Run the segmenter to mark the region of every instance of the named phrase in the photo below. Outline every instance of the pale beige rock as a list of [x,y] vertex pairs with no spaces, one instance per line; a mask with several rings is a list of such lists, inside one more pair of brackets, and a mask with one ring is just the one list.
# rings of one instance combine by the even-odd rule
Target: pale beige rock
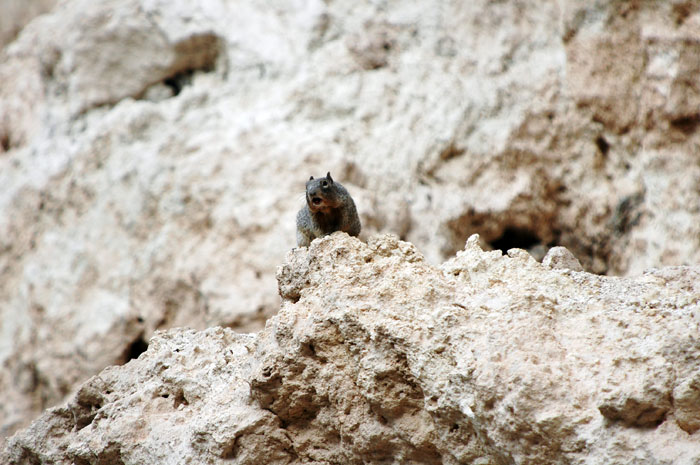
[[548,268],[557,269],[568,269],[574,271],[584,271],[580,263],[572,253],[564,247],[552,247],[547,253],[542,260],[542,264]]
[[0,49],[13,40],[24,26],[31,20],[38,15],[51,11],[57,0],[0,0],[0,10],[2,13],[0,16]]
[[673,396],[675,412],[679,426],[690,434],[695,433],[700,427],[700,372],[695,372],[677,384],[673,392]]
[[[5,84],[0,92],[0,99],[4,104],[0,109],[0,136],[5,150],[27,144],[33,136],[42,135],[48,123],[56,124],[66,120],[76,120],[83,112],[102,105],[112,105],[128,97],[140,98],[151,85],[176,77],[179,73],[214,69],[222,49],[220,38],[205,25],[181,29],[162,28],[156,12],[146,3],[135,0],[103,0],[96,2],[89,0],[74,0],[59,5],[53,12],[38,19],[25,28],[21,37],[6,50],[5,63],[0,69],[0,76]],[[23,116],[18,121],[16,114]]]
[[[692,387],[700,366],[697,336],[700,307],[700,269],[687,267],[654,271],[637,278],[613,278],[544,267],[523,251],[512,250],[512,257],[480,250],[475,236],[457,256],[438,268],[429,265],[414,246],[391,235],[376,237],[366,244],[343,233],[335,233],[289,253],[277,273],[284,302],[281,309],[258,335],[238,335],[228,329],[212,328],[199,332],[181,329],[157,333],[145,354],[121,367],[111,367],[86,382],[70,402],[47,411],[27,429],[10,438],[2,463],[331,463],[656,464],[694,465],[700,458],[700,443],[685,431]],[[604,405],[616,405],[619,416],[602,413]],[[680,393],[687,402],[679,407],[672,399]]]
[[[475,231],[491,249],[526,249],[534,256],[554,245],[566,246],[588,271],[631,276],[649,268],[700,263],[700,182],[697,78],[700,6],[692,2],[476,2],[403,0],[388,7],[384,2],[191,2],[156,0],[66,0],[28,24],[0,54],[0,354],[0,440],[47,407],[54,405],[107,365],[123,363],[143,349],[153,330],[186,325],[200,330],[214,324],[256,331],[279,307],[274,271],[294,242],[294,215],[301,205],[304,180],[331,171],[356,198],[366,239],[378,232],[393,232],[414,243],[433,265],[452,257]],[[633,424],[640,418],[629,405],[661,402],[653,390],[667,387],[648,386],[629,393],[630,404],[620,404],[617,390],[597,406]]]

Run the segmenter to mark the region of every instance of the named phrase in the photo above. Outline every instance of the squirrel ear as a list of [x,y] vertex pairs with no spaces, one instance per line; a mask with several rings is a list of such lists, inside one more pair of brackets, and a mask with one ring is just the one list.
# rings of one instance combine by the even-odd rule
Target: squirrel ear
[[332,184],[333,182],[333,180],[331,176],[330,172],[328,172],[326,177]]
[[315,178],[312,176],[310,176],[309,180],[313,180]]

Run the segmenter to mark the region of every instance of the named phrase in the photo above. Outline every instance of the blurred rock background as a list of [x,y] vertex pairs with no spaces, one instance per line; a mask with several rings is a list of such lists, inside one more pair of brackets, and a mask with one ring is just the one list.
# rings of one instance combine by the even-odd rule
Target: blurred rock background
[[413,243],[434,264],[452,257],[471,233],[479,233],[487,249],[525,248],[540,260],[550,246],[566,246],[590,273],[634,276],[646,268],[700,263],[700,4],[693,1],[641,2],[433,1],[224,1],[102,0],[0,1],[0,209],[0,438],[8,435],[72,392],[78,384],[108,365],[123,363],[143,352],[155,328],[226,326],[244,332],[258,330],[279,307],[275,270],[294,243],[294,217],[303,202],[304,180],[329,171],[353,193],[363,222],[363,237],[390,231]]

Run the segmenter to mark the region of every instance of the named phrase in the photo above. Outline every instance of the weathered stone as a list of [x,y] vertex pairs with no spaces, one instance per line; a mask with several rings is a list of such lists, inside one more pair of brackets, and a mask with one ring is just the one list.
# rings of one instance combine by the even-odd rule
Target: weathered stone
[[543,259],[541,264],[553,269],[568,269],[574,271],[584,271],[580,263],[573,254],[564,247],[552,247],[547,253]]
[[700,372],[695,372],[679,383],[678,383],[673,392],[673,404],[677,421],[681,428],[690,434],[694,433],[700,429]]
[[[291,282],[275,283],[275,271],[294,242],[294,214],[301,206],[304,180],[329,171],[349,189],[358,204],[366,239],[379,232],[391,232],[414,243],[430,264],[452,258],[472,233],[480,233],[484,247],[499,250],[524,249],[539,259],[550,246],[566,246],[589,272],[636,276],[649,268],[700,263],[700,182],[697,78],[700,6],[693,2],[475,2],[402,0],[388,7],[382,2],[190,2],[155,0],[65,0],[30,22],[0,52],[0,341],[0,441],[41,412],[75,392],[79,384],[110,364],[122,364],[141,353],[155,330],[184,325],[197,329],[218,325],[256,331],[280,306],[278,291],[287,299],[302,299],[305,291]],[[610,380],[610,397],[595,404],[621,424],[638,422],[634,402],[652,407],[658,422],[670,413],[667,386],[616,391]],[[530,267],[522,252],[508,253]],[[14,14],[5,7],[0,22]]]
[[25,25],[35,17],[51,10],[55,4],[57,0],[34,0],[30,1],[22,0],[2,0],[0,7],[2,10],[2,15],[0,15],[0,49],[13,40]]
[[[365,463],[624,464],[655,463],[693,464],[700,460],[700,445],[688,432],[700,357],[695,319],[700,308],[700,269],[687,267],[654,271],[637,278],[613,278],[546,268],[523,251],[513,250],[511,256],[482,251],[475,236],[457,256],[438,268],[429,265],[412,245],[389,235],[376,237],[368,245],[341,232],[290,252],[278,273],[280,289],[287,289],[281,309],[258,335],[239,335],[228,329],[212,328],[202,331],[179,329],[156,333],[145,353],[125,365],[108,368],[85,383],[71,401],[47,411],[27,429],[10,438],[2,463],[229,463]],[[676,379],[676,373],[688,373],[687,379]]]

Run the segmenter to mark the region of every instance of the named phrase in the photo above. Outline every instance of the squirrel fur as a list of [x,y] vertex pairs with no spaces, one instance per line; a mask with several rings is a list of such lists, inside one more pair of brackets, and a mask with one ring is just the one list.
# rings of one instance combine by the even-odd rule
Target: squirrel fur
[[359,236],[361,225],[353,199],[345,188],[339,183],[334,181],[329,171],[325,177],[315,179],[312,175],[306,184],[306,205],[298,212],[296,220],[297,232],[297,244],[301,247],[309,246],[312,240],[332,233],[336,231],[343,231],[352,236]]

